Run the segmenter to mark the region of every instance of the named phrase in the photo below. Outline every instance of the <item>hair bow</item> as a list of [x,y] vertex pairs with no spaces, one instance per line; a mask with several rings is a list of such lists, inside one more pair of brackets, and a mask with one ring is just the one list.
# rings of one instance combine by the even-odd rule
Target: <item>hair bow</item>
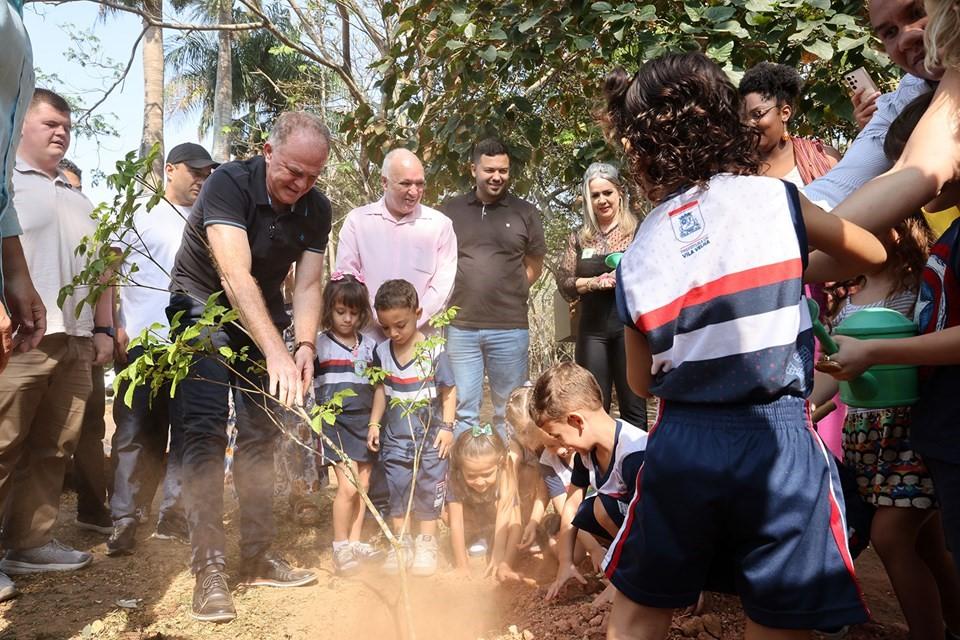
[[483,425],[474,425],[471,430],[472,437],[490,436],[494,435],[493,434],[493,430],[491,424],[485,424]]
[[365,284],[364,278],[358,273],[346,273],[340,270],[336,270],[331,273],[330,280],[333,281],[338,281],[343,280],[345,276],[350,275],[360,283]]

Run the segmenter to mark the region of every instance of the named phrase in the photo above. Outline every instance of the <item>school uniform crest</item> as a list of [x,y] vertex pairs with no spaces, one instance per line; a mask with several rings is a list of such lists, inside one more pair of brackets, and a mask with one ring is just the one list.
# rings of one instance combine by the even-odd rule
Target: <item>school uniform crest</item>
[[697,200],[694,200],[668,213],[668,214],[675,237],[679,242],[688,243],[698,240],[703,234],[705,227],[705,222]]

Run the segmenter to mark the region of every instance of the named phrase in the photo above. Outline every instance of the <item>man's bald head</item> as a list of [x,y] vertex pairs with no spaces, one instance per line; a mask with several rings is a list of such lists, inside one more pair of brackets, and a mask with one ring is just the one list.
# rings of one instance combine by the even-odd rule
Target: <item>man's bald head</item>
[[381,183],[383,188],[386,207],[391,214],[398,218],[402,218],[412,213],[420,203],[425,186],[424,169],[422,163],[416,155],[407,149],[400,148],[389,151],[385,156],[381,169]]

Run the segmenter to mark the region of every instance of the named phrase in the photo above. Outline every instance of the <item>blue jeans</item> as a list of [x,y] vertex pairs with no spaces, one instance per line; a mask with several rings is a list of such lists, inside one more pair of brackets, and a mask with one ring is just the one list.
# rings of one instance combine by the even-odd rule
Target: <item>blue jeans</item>
[[493,425],[502,436],[506,433],[505,409],[507,400],[512,391],[527,381],[528,371],[529,329],[474,329],[449,326],[447,336],[446,350],[452,367],[457,389],[457,406],[455,436],[478,423],[482,398],[484,373],[488,378],[494,412]]

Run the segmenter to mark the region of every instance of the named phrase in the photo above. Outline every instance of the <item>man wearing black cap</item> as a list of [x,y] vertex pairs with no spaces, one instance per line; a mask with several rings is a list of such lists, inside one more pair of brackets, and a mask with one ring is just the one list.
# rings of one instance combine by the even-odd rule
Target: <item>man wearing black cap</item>
[[[164,199],[148,211],[145,200],[134,216],[133,227],[126,230],[114,243],[115,249],[122,252],[130,249],[120,270],[130,279],[120,290],[120,309],[115,338],[115,359],[119,368],[142,355],[142,347],[128,348],[129,341],[156,323],[164,326],[157,333],[163,336],[167,330],[166,308],[169,303],[168,290],[175,257],[181,245],[185,223],[206,179],[218,165],[201,145],[184,142],[169,151],[166,162]],[[161,390],[150,402],[148,387],[139,387],[135,391],[131,408],[121,401],[113,402],[113,412],[116,429],[112,439],[112,457],[114,465],[114,486],[109,505],[114,530],[107,544],[107,555],[120,555],[133,552],[137,525],[147,517],[159,480],[163,475],[162,463],[170,425],[170,406],[169,389]],[[179,433],[172,430],[163,494],[155,537],[186,542],[188,538],[186,520],[180,500]]]

